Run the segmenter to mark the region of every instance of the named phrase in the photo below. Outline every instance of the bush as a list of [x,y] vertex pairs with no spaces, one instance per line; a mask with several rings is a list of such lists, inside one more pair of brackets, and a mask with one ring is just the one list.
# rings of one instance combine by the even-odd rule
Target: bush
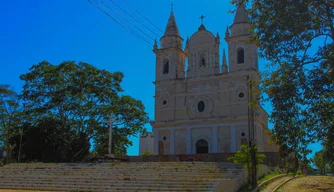
[[153,156],[153,153],[147,150],[145,151],[140,155],[145,157],[149,156]]
[[[232,163],[240,164],[244,165],[246,169],[251,167],[251,148],[246,145],[241,145],[241,147],[239,151],[233,156],[228,159],[234,162]],[[262,163],[265,157],[265,155],[263,154],[258,154],[257,152],[258,148],[256,147],[254,147],[254,148],[256,155],[256,167],[258,167],[258,165]]]

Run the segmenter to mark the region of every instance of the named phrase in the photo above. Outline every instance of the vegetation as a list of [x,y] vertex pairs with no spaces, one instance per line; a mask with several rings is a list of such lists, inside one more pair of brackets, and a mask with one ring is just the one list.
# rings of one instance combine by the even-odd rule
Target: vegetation
[[334,32],[333,17],[334,19],[334,1],[324,0],[315,1],[311,0],[300,0],[296,1],[286,0],[279,1],[271,0],[232,0],[233,4],[238,5],[243,4],[250,7],[248,12],[252,23],[252,30],[254,37],[249,40],[258,44],[261,56],[269,60],[269,72],[265,76],[262,87],[267,95],[267,100],[272,104],[273,108],[271,120],[274,124],[273,132],[275,141],[280,147],[280,153],[283,158],[290,157],[289,165],[294,168],[290,170],[296,174],[300,166],[300,162],[307,166],[309,160],[305,157],[311,152],[306,147],[311,143],[321,141],[328,152],[328,156],[333,163],[334,159],[334,95],[334,46],[333,42]]
[[0,147],[6,148],[8,156],[16,159],[19,153],[22,161],[59,162],[72,162],[83,160],[89,153],[92,140],[94,144],[95,154],[103,155],[107,153],[108,145],[108,126],[104,121],[110,118],[112,112],[120,122],[113,124],[113,153],[120,155],[126,154],[126,147],[132,144],[129,138],[145,131],[144,125],[149,121],[142,102],[126,95],[122,95],[121,85],[123,74],[118,72],[112,73],[104,70],[100,70],[86,63],[64,62],[56,66],[44,61],[31,67],[29,72],[20,76],[25,83],[21,94],[17,94],[8,86],[2,85],[0,91]]
[[[246,169],[247,168],[251,168],[251,148],[246,145],[241,145],[240,149],[236,154],[228,159],[233,161],[233,163],[240,164],[244,165]],[[258,167],[258,165],[262,163],[265,157],[265,155],[263,154],[256,153],[256,167]],[[255,147],[255,152],[257,152],[257,147]]]
[[5,160],[5,163],[9,163],[10,159],[9,157],[11,154],[12,149],[15,147],[15,144],[10,144],[10,140],[14,135],[18,133],[18,129],[15,129],[16,127],[21,125],[22,121],[21,122],[22,112],[22,108],[20,104],[20,100],[16,92],[12,90],[11,90],[9,85],[1,85],[0,83],[0,150],[6,152],[7,156]]
[[281,174],[277,172],[273,172],[273,173],[268,174],[263,177],[260,179],[258,181],[259,184],[265,181],[277,176]]
[[318,173],[321,175],[326,175],[326,173],[330,173],[334,174],[334,162],[329,159],[326,153],[326,149],[325,149],[316,153],[312,160],[314,164],[318,169]]
[[145,157],[148,156],[153,156],[153,153],[147,150],[145,151],[140,155]]

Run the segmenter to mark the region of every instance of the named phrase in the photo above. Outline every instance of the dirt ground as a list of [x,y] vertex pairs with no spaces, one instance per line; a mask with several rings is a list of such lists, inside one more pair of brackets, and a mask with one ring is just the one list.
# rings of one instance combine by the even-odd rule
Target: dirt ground
[[330,192],[334,192],[334,176],[307,176],[298,178],[295,179],[290,181],[281,187],[278,191],[283,192]]
[[278,185],[291,178],[291,176],[287,176],[277,179],[274,181],[270,183],[261,189],[261,192],[272,192]]

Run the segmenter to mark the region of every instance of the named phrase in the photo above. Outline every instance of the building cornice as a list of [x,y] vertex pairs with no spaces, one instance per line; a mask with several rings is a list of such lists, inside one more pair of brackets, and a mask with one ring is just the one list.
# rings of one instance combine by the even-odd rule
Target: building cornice
[[156,85],[160,84],[164,85],[165,84],[186,83],[191,82],[195,82],[207,80],[220,79],[228,78],[236,76],[235,74],[239,73],[241,75],[245,75],[251,73],[261,74],[259,72],[253,69],[249,69],[247,70],[243,70],[231,72],[218,74],[205,76],[197,77],[185,78],[179,79],[175,79],[156,81],[152,83]]
[[166,53],[166,51],[169,51],[174,50],[180,53],[186,58],[188,57],[188,55],[184,50],[183,52],[182,48],[178,47],[172,47],[168,48],[163,48],[154,50],[152,51],[156,54],[161,53]]
[[[221,124],[223,120],[224,121],[223,124],[230,123],[234,123],[242,121],[248,121],[248,116],[246,115],[246,116],[229,117],[225,117],[205,118],[191,118],[186,120],[182,120],[160,121],[151,121],[150,123],[153,128],[160,128],[171,127],[184,126],[197,125],[201,125],[205,126],[209,124]],[[254,118],[254,121],[263,121],[263,119],[258,116]]]

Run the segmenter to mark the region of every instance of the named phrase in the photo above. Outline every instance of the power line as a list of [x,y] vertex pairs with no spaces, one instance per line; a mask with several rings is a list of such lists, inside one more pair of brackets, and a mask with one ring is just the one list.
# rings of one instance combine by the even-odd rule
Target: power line
[[139,14],[152,25],[156,28],[163,33],[163,30],[162,30],[158,27],[152,22],[144,15],[140,12],[126,0],[124,0],[129,6]]
[[131,32],[132,33],[139,39],[150,45],[151,45],[147,40],[143,38],[130,28],[123,24],[113,17],[108,13],[102,9],[90,0],[88,0],[91,4],[101,11],[109,17],[118,24],[120,25]]
[[145,32],[135,25],[130,21],[122,15],[116,11],[106,3],[102,0],[99,1],[112,11],[114,12],[123,19],[127,22],[131,24],[130,25],[134,26],[134,27],[145,35],[149,38],[154,41],[155,39],[153,38]]
[[138,20],[132,15],[130,14],[123,8],[113,0],[109,0],[113,3],[120,9],[129,16],[136,21],[146,28],[148,30],[154,34],[158,37],[160,37],[160,35],[159,35],[152,30],[144,24]]
[[[92,0],[87,0],[91,3],[96,7],[103,12],[117,23],[123,27],[128,30],[132,33],[138,38],[146,43],[151,46],[155,46],[142,37],[129,27],[125,25],[124,24],[113,17],[108,13],[99,7],[95,4],[90,1]],[[177,68],[176,62],[172,59],[164,52],[161,53],[163,54],[168,58],[170,62],[175,68],[177,70],[178,66]],[[143,33],[147,36],[149,36],[147,33],[140,29],[138,29],[139,31]],[[123,19],[127,21],[137,28],[139,28],[133,24],[126,19],[122,16],[121,16]],[[186,74],[186,70],[185,67],[182,67],[182,72]],[[101,0],[99,1],[106,5],[107,4],[102,1],[104,0]],[[113,9],[109,6],[107,5],[108,8],[113,11]],[[200,81],[204,81],[199,78],[193,77],[196,79],[200,79]],[[120,14],[114,11],[116,13],[119,15],[121,15]],[[151,37],[149,38],[153,40],[155,40],[151,38]],[[159,43],[161,47],[161,45],[159,42],[158,45]],[[133,8],[135,9],[134,6]]]
[[[130,21],[129,21],[122,16],[117,12],[105,3],[104,4],[103,0],[99,0],[102,4],[106,5],[110,10],[114,12],[120,16],[125,20],[135,27],[142,33],[149,37],[150,39],[155,40],[147,34],[147,33],[140,29],[136,26]],[[138,37],[142,39],[144,39],[143,38],[128,27],[126,26],[122,23],[111,16],[111,15],[100,9],[102,11],[105,13],[115,21],[117,21],[117,23],[124,27],[128,30],[133,33]],[[173,63],[177,63],[169,57],[170,56],[163,52],[162,52],[169,60],[172,65],[177,69],[177,65]],[[145,39],[145,43],[150,44],[148,45],[155,46],[150,43]],[[183,68],[182,72],[186,73],[185,69]],[[157,42],[160,46],[161,46],[161,44]]]

